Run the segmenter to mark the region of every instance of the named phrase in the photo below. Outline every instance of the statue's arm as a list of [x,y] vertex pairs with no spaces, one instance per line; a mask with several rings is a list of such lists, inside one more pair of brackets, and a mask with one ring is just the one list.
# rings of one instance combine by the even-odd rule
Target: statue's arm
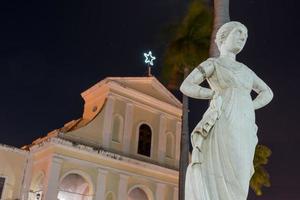
[[269,103],[272,99],[273,97],[273,93],[269,86],[253,72],[253,78],[254,76],[253,83],[253,90],[258,94],[256,98],[253,100],[254,110],[259,109],[263,107]]
[[180,87],[180,91],[187,96],[198,99],[212,99],[213,95],[214,95],[214,91],[211,89],[199,86],[205,79],[210,77],[214,71],[214,67],[212,61],[207,60],[202,63],[189,74],[183,82]]

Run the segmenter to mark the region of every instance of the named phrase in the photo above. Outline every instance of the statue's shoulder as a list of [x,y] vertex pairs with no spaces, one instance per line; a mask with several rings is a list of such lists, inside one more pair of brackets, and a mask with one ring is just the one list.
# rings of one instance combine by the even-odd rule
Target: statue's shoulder
[[212,58],[208,58],[208,59],[199,64],[196,68],[197,69],[198,69],[201,74],[206,78],[210,77],[213,73],[215,69],[214,64],[214,59]]
[[250,74],[254,74],[254,71],[249,67],[245,64],[243,63],[241,63],[242,68],[249,72]]
[[198,69],[200,67],[209,68],[214,67],[214,63],[216,58],[209,58],[207,59],[201,63],[199,64]]

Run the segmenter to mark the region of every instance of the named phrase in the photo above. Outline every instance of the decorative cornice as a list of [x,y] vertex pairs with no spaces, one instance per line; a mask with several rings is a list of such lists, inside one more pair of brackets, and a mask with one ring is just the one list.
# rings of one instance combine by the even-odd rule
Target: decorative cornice
[[[100,95],[107,94],[108,90],[112,90],[115,92],[140,101],[149,105],[154,106],[160,109],[164,109],[164,110],[176,115],[181,116],[183,111],[181,109],[182,105],[180,101],[168,90],[154,77],[108,77],[99,82],[87,90],[81,93],[81,95],[86,101],[90,99],[90,95],[96,93]],[[166,102],[153,97],[142,92],[126,86],[126,81],[141,81],[148,84],[152,87],[158,91],[162,91],[161,93],[173,103]],[[93,97],[94,99],[94,94]]]
[[159,100],[146,94],[144,94],[140,92],[130,88],[127,88],[123,87],[117,83],[113,82],[108,83],[108,84],[112,92],[119,94],[122,96],[126,97],[130,97],[131,99],[157,109],[160,110],[162,110],[173,115],[175,115],[179,117],[181,117],[182,113],[182,109],[165,102]]
[[166,88],[161,82],[154,77],[150,77],[153,79],[152,84],[153,87],[158,90],[163,90],[168,98],[172,99],[173,100],[175,104],[177,104],[178,107],[182,107],[182,103]]
[[16,147],[11,146],[3,144],[0,144],[0,149],[2,149],[6,151],[18,153],[24,155],[28,155],[29,153],[28,151],[20,149]]
[[138,160],[114,153],[101,149],[95,150],[94,148],[80,144],[74,144],[71,142],[60,138],[54,137],[52,138],[48,138],[42,142],[38,144],[31,147],[29,151],[37,152],[51,146],[52,145],[56,145],[83,153],[93,155],[101,158],[108,159],[113,162],[121,163],[132,167],[137,167],[152,171],[159,172],[166,174],[167,176],[178,177],[178,171],[176,170],[167,168],[157,165]]

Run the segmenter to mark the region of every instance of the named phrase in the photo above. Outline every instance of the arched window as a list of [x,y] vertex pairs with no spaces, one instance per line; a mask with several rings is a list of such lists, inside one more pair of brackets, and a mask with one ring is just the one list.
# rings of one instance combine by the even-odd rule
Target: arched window
[[166,141],[166,157],[170,158],[174,158],[174,137],[172,133],[170,131],[168,134],[167,132]]
[[152,134],[151,129],[147,124],[143,124],[139,127],[138,150],[138,154],[144,155],[150,157],[151,153],[151,144]]
[[114,194],[112,192],[108,192],[106,195],[106,196],[105,200],[115,200]]
[[117,114],[116,114],[113,119],[112,128],[112,140],[113,142],[117,142],[120,143],[122,139],[123,129],[123,119],[121,115]]
[[59,186],[59,188],[58,199],[61,200],[69,199],[76,200],[92,200],[91,189],[92,191],[92,189],[90,185],[81,175],[74,173],[70,173],[62,180]]
[[128,196],[128,199],[126,200],[149,200],[148,196],[147,195],[144,190],[143,190],[139,188],[136,188],[131,191],[130,192]]

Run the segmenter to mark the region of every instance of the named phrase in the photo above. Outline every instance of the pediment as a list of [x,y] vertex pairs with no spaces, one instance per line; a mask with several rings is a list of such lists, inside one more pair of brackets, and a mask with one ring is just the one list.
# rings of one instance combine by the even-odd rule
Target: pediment
[[[109,77],[105,79],[104,79],[88,90],[86,92],[95,87],[98,88],[105,85],[109,85],[109,83],[117,84],[125,88],[137,91],[138,92],[149,96],[158,100],[169,104],[178,108],[181,108],[182,105],[180,101],[165,87],[154,77]],[[84,95],[85,91],[83,94]]]

